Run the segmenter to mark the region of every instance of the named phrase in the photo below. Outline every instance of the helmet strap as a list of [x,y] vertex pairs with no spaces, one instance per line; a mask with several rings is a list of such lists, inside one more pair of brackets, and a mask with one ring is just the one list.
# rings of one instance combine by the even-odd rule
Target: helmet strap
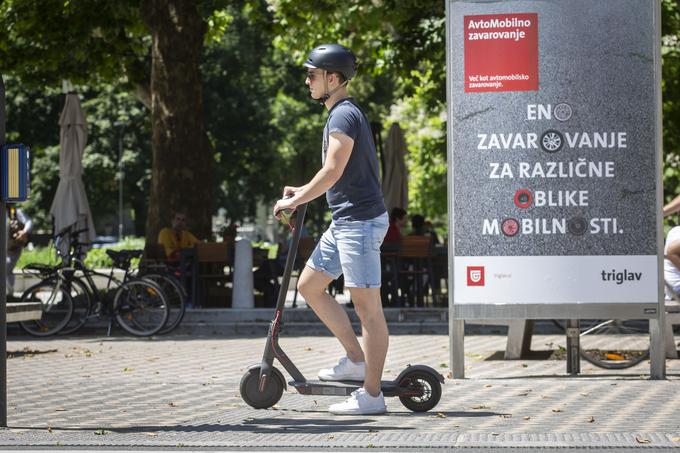
[[317,100],[322,104],[326,104],[324,103],[336,92],[341,88],[348,84],[348,80],[346,80],[335,88],[329,92],[328,86],[327,77],[327,71],[323,69],[324,87],[324,95]]

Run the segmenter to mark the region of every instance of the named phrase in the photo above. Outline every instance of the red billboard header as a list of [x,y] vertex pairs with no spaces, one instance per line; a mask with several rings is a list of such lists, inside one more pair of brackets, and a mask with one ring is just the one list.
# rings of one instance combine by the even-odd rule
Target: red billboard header
[[465,37],[464,42],[465,92],[522,91],[538,90],[538,15],[534,13],[521,13],[517,14],[499,14],[464,16]]

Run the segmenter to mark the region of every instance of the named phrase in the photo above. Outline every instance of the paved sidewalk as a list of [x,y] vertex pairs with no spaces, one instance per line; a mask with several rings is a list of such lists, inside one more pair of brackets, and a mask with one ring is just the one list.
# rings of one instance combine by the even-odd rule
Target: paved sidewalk
[[[239,399],[238,384],[246,367],[260,360],[264,338],[170,337],[137,340],[125,337],[36,340],[23,338],[10,340],[7,348],[16,355],[8,360],[9,390],[9,429],[0,431],[0,446],[151,448],[177,447],[269,450],[395,448],[419,450],[426,447],[445,450],[456,447],[485,451],[486,447],[559,448],[574,452],[577,447],[635,448],[672,448],[680,445],[680,360],[668,361],[668,381],[648,381],[649,364],[618,372],[606,372],[584,363],[582,377],[566,377],[564,360],[486,360],[506,346],[504,336],[479,335],[466,337],[467,380],[446,380],[441,404],[430,414],[412,414],[395,399],[388,399],[389,415],[344,417],[328,415],[326,408],[340,397],[304,397],[289,390],[273,410],[252,410]],[[393,377],[408,363],[425,363],[448,374],[448,338],[444,336],[392,336],[385,375]],[[303,373],[310,377],[341,355],[341,349],[332,337],[283,337],[281,344]],[[562,336],[536,335],[532,347],[538,350],[565,344]]]

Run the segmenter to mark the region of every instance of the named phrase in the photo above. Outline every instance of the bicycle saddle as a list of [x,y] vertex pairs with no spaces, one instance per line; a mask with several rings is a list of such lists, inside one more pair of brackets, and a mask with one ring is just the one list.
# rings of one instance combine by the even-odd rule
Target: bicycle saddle
[[141,257],[143,254],[143,250],[113,250],[107,249],[106,254],[111,258],[113,262],[115,267],[124,268],[122,269],[128,268],[132,259]]
[[52,273],[55,271],[55,267],[49,265],[38,263],[31,263],[23,267],[23,271],[27,272],[36,273],[40,275],[47,275]]

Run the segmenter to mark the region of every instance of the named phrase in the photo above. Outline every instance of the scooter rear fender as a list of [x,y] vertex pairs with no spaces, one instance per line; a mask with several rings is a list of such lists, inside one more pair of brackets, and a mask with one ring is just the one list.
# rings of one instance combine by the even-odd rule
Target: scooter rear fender
[[413,371],[422,371],[435,376],[442,384],[446,383],[444,377],[438,372],[434,369],[428,366],[424,365],[408,365],[398,376],[395,380],[396,384],[397,383],[401,382],[404,377],[409,373]]

